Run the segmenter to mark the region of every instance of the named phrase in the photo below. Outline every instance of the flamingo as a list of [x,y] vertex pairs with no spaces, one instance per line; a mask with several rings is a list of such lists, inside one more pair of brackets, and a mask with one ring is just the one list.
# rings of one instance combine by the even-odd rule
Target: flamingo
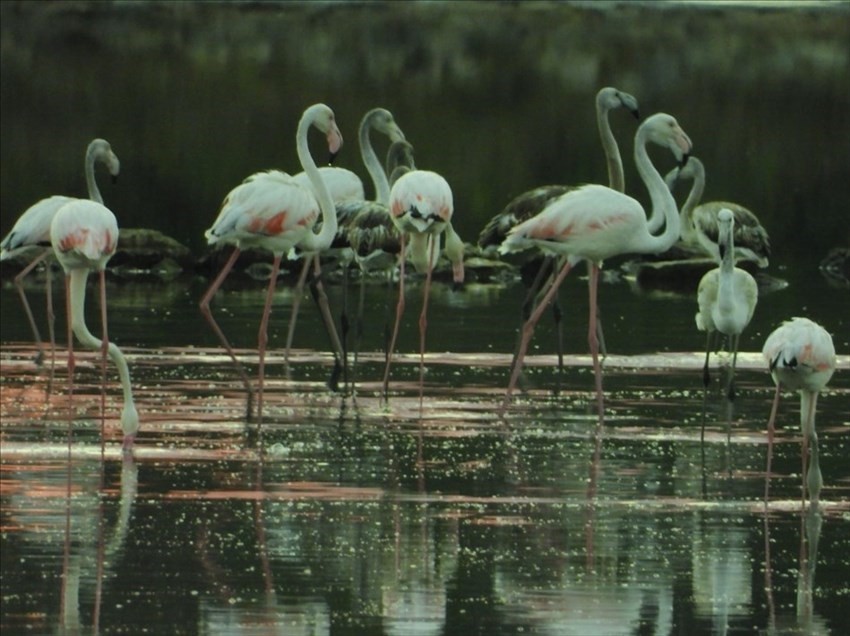
[[[439,256],[439,237],[445,232],[446,238],[445,252],[453,266],[453,280],[457,286],[464,282],[463,243],[451,225],[453,210],[453,198],[451,189],[445,178],[435,172],[426,170],[411,170],[402,175],[392,186],[390,194],[390,214],[393,222],[401,234],[401,244],[399,254],[399,294],[396,309],[396,317],[388,350],[383,381],[384,397],[388,397],[389,374],[400,322],[404,309],[404,270],[407,253],[416,271],[426,273],[422,310],[419,319],[420,341],[420,410],[423,396],[425,335],[427,326],[427,308],[432,272]],[[409,238],[409,250],[404,249]]]
[[[574,188],[567,185],[549,185],[538,187],[520,194],[508,203],[504,209],[490,220],[479,235],[478,244],[483,249],[496,248],[503,243],[510,230],[520,223],[536,216],[551,202]],[[604,87],[598,91],[595,101],[597,124],[607,165],[609,178],[609,187],[624,193],[624,170],[619,148],[610,125],[609,114],[612,110],[623,107],[637,119],[639,115],[638,103],[635,97],[613,87]],[[522,319],[527,320],[532,300],[539,293],[544,277],[548,276],[554,267],[554,259],[545,256],[542,265],[537,257],[531,262],[538,268],[538,273],[522,305]],[[554,306],[554,316],[558,331],[559,367],[562,366],[563,350],[561,331],[560,310],[556,300]]]
[[[705,360],[703,370],[703,417],[700,441],[704,441],[706,392],[709,382],[709,359],[713,338],[717,332],[729,337],[729,347],[733,356],[727,388],[727,395],[730,405],[734,398],[734,376],[740,335],[752,319],[758,299],[758,286],[753,276],[746,271],[735,266],[734,253],[735,216],[731,210],[724,208],[719,211],[717,218],[719,230],[717,247],[721,258],[720,266],[707,272],[701,279],[698,289],[698,311],[695,317],[697,329],[707,332]],[[727,427],[727,443],[731,430],[731,421]]]
[[[728,209],[734,214],[734,239],[736,260],[752,261],[762,268],[766,268],[769,262],[770,250],[769,236],[756,215],[747,208],[737,203],[725,201],[713,201],[700,204],[705,186],[705,166],[697,157],[690,157],[686,164],[670,171],[664,179],[671,191],[678,181],[692,179],[692,186],[687,198],[680,211],[681,231],[681,242],[688,247],[698,247],[717,261],[721,260],[718,245],[719,230],[718,215],[721,209]],[[660,219],[651,231],[660,228]]]
[[780,394],[783,388],[799,392],[802,438],[802,497],[804,502],[807,490],[812,502],[818,502],[823,481],[818,458],[817,436],[815,430],[815,414],[818,395],[825,388],[836,368],[836,354],[831,336],[823,327],[808,319],[797,317],[785,322],[768,336],[763,347],[762,354],[776,385],[776,389],[768,424],[767,480],[765,487],[765,505],[767,501],[775,423]]
[[[246,373],[223,332],[213,317],[209,305],[216,292],[232,268],[243,248],[252,247],[270,250],[273,254],[273,266],[258,335],[259,365],[258,419],[262,419],[264,367],[268,321],[282,255],[296,246],[307,252],[320,252],[329,246],[337,228],[337,220],[331,196],[309,151],[307,136],[312,125],[326,135],[331,157],[335,156],[342,144],[342,138],[332,110],[324,104],[314,104],[304,111],[298,125],[296,137],[298,157],[318,196],[318,202],[311,191],[300,185],[290,176],[278,171],[254,173],[226,196],[214,225],[204,233],[209,244],[232,243],[235,247],[229,259],[200,301],[200,310],[227,351],[235,365],[247,392],[247,418],[251,417],[253,390]],[[312,229],[321,209],[322,230],[317,235]]]
[[[26,252],[40,249],[34,259],[13,279],[33,333],[38,351],[36,362],[40,365],[44,357],[44,351],[39,331],[37,327],[23,287],[23,279],[41,262],[51,254],[50,243],[50,225],[57,211],[66,204],[77,199],[73,197],[55,195],[40,200],[28,208],[18,219],[12,229],[0,243],[0,260],[5,260]],[[103,163],[115,179],[120,172],[120,162],[107,141],[98,138],[91,141],[86,150],[84,166],[89,199],[103,204],[103,200],[95,178],[95,163]],[[48,267],[46,290],[49,335],[51,352],[54,348],[52,295],[50,271]]]
[[[341,168],[322,167],[320,171],[323,177],[331,177],[329,188],[335,205],[337,218],[337,232],[328,251],[336,253],[341,261],[346,278],[350,260],[354,257],[345,233],[345,227],[349,220],[362,207],[368,205],[362,183],[355,174]],[[391,142],[404,140],[404,133],[395,121],[393,114],[385,108],[377,107],[368,111],[361,120],[358,130],[358,138],[363,162],[372,180],[377,201],[386,206],[389,196],[389,187],[386,175],[378,159],[371,140],[371,131],[374,130],[387,136]],[[306,260],[296,286],[295,301],[288,331],[285,353],[285,358],[288,362],[302,290],[310,264],[310,260]],[[333,334],[335,345],[345,358],[344,349],[337,335]],[[347,317],[343,314],[343,332],[347,331]],[[353,175],[359,185],[359,190],[353,179],[348,175]],[[319,271],[319,263],[313,263],[314,267]],[[297,179],[305,173],[298,173]]]
[[588,337],[594,367],[599,418],[603,419],[604,409],[597,329],[597,287],[600,264],[605,258],[628,253],[656,253],[666,251],[679,236],[680,224],[675,201],[648,155],[646,146],[650,142],[670,149],[678,161],[685,161],[692,147],[691,141],[673,116],[663,113],[657,113],[643,122],[635,134],[634,155],[638,171],[650,194],[654,213],[663,212],[666,225],[662,235],[652,235],[648,229],[648,220],[642,205],[634,199],[612,188],[594,184],[582,186],[563,195],[549,204],[540,214],[514,227],[499,249],[502,254],[536,247],[547,253],[566,257],[566,261],[544,297],[522,327],[522,337],[502,408],[506,409],[536,324],[574,264],[583,258],[591,262],[589,282],[590,310]]
[[[134,403],[129,370],[125,357],[119,348],[108,340],[105,280],[105,266],[116,250],[119,233],[117,221],[113,213],[102,204],[92,200],[78,199],[65,204],[55,213],[50,229],[50,241],[56,256],[65,273],[66,300],[68,333],[68,372],[72,388],[75,364],[72,331],[84,346],[103,351],[104,361],[107,354],[117,367],[123,391],[123,407],[121,417],[123,436],[123,449],[130,450],[139,427],[139,416]],[[103,338],[99,341],[88,329],[85,322],[85,292],[88,275],[92,271],[98,273],[100,281],[100,297]]]

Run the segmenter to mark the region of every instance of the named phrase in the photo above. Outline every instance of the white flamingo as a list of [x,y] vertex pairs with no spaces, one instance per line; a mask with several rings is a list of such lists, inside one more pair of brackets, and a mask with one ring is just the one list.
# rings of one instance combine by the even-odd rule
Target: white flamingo
[[[102,204],[91,200],[79,199],[68,203],[57,211],[51,224],[50,239],[54,252],[66,275],[66,303],[68,326],[68,372],[72,395],[75,363],[73,352],[73,332],[82,344],[93,349],[102,349],[104,357],[109,356],[117,367],[123,391],[123,407],[121,417],[124,450],[131,448],[139,427],[139,417],[133,399],[129,369],[123,354],[117,346],[108,340],[105,280],[105,267],[117,247],[119,233],[117,221],[113,213]],[[92,335],[85,324],[85,292],[87,277],[92,270],[99,275],[102,330],[102,341]]]
[[[707,272],[702,278],[699,284],[697,297],[699,309],[695,317],[697,329],[707,332],[705,360],[703,370],[703,382],[704,386],[701,440],[704,441],[705,421],[705,403],[707,388],[709,384],[709,358],[713,339],[718,332],[728,338],[728,347],[733,355],[726,393],[730,405],[734,399],[734,379],[740,335],[752,319],[758,299],[758,287],[754,278],[746,271],[735,266],[734,213],[724,207],[718,214],[719,233],[717,245],[720,257],[720,266]],[[731,421],[727,426],[727,442],[731,431]]]
[[648,155],[646,146],[650,142],[668,148],[680,162],[685,160],[692,147],[691,141],[673,117],[661,112],[645,120],[635,134],[634,153],[637,169],[649,192],[654,213],[663,212],[666,225],[661,236],[649,233],[647,215],[638,201],[612,188],[598,185],[586,185],[571,191],[554,200],[539,214],[513,228],[500,248],[501,254],[536,247],[549,254],[567,258],[554,282],[522,328],[522,337],[502,408],[506,408],[522,367],[522,363],[536,324],[572,267],[582,259],[590,261],[590,314],[588,338],[594,366],[599,417],[602,422],[604,409],[597,329],[597,290],[599,269],[602,261],[613,256],[630,253],[657,253],[665,251],[678,239],[680,231],[678,210],[670,192]]
[[[324,104],[314,104],[305,110],[299,123],[296,136],[298,157],[318,196],[318,201],[311,191],[298,184],[293,178],[279,171],[260,172],[250,176],[226,196],[217,219],[205,234],[209,244],[230,243],[236,246],[229,259],[200,301],[200,310],[234,362],[248,394],[247,415],[251,417],[253,389],[247,375],[223,332],[213,317],[208,305],[232,268],[243,248],[255,247],[272,251],[274,261],[258,336],[259,364],[258,418],[262,419],[264,367],[268,321],[282,255],[297,247],[308,253],[305,258],[328,247],[336,231],[337,219],[331,196],[309,151],[307,136],[310,127],[314,126],[325,135],[332,156],[338,152],[342,144],[342,138],[332,110]],[[323,224],[318,235],[311,229],[321,213]]]
[[[0,260],[5,260],[30,251],[39,251],[28,265],[13,279],[35,338],[38,350],[37,363],[41,365],[44,355],[42,341],[23,287],[23,279],[41,262],[52,253],[50,246],[50,225],[57,211],[64,205],[77,199],[69,196],[55,195],[40,200],[31,206],[20,216],[11,230],[0,243]],[[107,141],[97,137],[89,143],[85,155],[84,168],[89,199],[102,204],[103,200],[95,178],[95,163],[103,163],[115,179],[120,172],[120,162]],[[49,267],[47,272],[46,291],[48,324],[51,354],[52,358],[55,343],[53,328],[54,317],[52,303],[51,275]]]
[[718,215],[721,209],[729,209],[734,215],[734,237],[736,261],[746,260],[754,262],[761,268],[768,267],[770,252],[769,236],[756,215],[745,207],[737,203],[725,201],[711,201],[700,204],[703,194],[706,180],[704,164],[697,157],[690,157],[685,165],[673,169],[666,175],[665,180],[671,191],[677,182],[688,179],[692,180],[692,186],[687,198],[680,211],[681,229],[681,242],[688,247],[697,247],[717,261],[721,260],[718,245],[719,230]]
[[802,497],[804,502],[807,490],[812,502],[818,502],[823,482],[822,474],[819,466],[817,436],[815,429],[815,416],[818,394],[825,388],[836,368],[836,354],[831,336],[823,327],[808,319],[798,317],[785,322],[768,336],[761,352],[777,387],[768,423],[768,450],[765,492],[765,504],[767,503],[775,422],[780,394],[783,389],[800,392],[800,419],[803,438],[802,443]]

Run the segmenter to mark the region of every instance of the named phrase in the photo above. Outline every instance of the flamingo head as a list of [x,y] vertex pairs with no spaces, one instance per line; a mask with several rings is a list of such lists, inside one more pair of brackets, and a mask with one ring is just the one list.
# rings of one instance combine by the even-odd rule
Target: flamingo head
[[339,152],[343,144],[343,137],[336,123],[334,114],[330,107],[323,104],[315,104],[306,110],[303,117],[308,119],[318,130],[326,135],[330,155],[329,162],[331,164]]
[[638,103],[637,99],[632,95],[619,90],[613,87],[603,87],[597,94],[597,103],[602,107],[601,110],[611,110],[622,107],[626,108],[636,119],[640,119]]
[[688,136],[678,123],[674,117],[665,113],[658,113],[645,120],[638,130],[639,134],[646,135],[649,140],[658,145],[669,148],[681,167],[685,166],[693,144]]
[[375,108],[367,114],[368,120],[371,126],[379,132],[388,136],[391,142],[403,141],[405,137],[404,133],[395,121],[391,112],[383,108]]

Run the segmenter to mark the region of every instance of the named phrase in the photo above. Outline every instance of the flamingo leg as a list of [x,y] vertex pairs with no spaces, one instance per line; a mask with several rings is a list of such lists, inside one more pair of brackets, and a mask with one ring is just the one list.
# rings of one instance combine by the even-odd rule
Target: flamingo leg
[[295,328],[306,278],[309,272],[311,264],[311,259],[305,256],[304,262],[296,284],[288,329],[284,356],[287,375],[289,374],[289,357],[294,337]]
[[68,392],[69,412],[68,435],[68,445],[69,461],[70,463],[72,428],[72,424],[74,420],[74,407],[73,403],[74,385],[75,358],[73,348],[73,335],[72,316],[72,299],[71,294],[70,275],[66,275],[65,279],[66,297],[66,306],[67,326],[68,360],[67,366],[68,372]]
[[588,337],[594,369],[597,403],[600,423],[604,422],[604,400],[602,384],[602,372],[599,357],[599,350],[597,312],[597,296],[599,272],[599,267],[597,263],[591,263],[590,268],[589,288],[590,306],[590,313],[588,329]]
[[702,412],[701,435],[700,437],[702,446],[704,446],[704,440],[706,420],[707,398],[708,387],[710,383],[709,364],[710,354],[714,333],[713,331],[707,331],[706,340],[706,350],[705,359],[703,367],[703,389]]
[[265,358],[268,340],[268,325],[277,278],[279,273],[282,254],[275,254],[265,302],[258,334],[258,353],[259,357],[258,370],[258,390],[257,413],[257,421],[262,423],[264,389],[264,380]]
[[404,311],[405,304],[404,295],[405,261],[405,235],[402,234],[400,243],[399,262],[399,290],[395,320],[389,344],[387,348],[385,370],[383,380],[383,391],[385,401],[388,401],[388,387],[390,368],[392,361],[392,357],[397,339],[401,317]]
[[[422,309],[419,319],[420,343],[419,394],[420,416],[421,418],[423,407],[424,379],[424,355],[427,325],[427,313],[433,267],[429,265],[426,275]],[[434,254],[438,240],[437,237],[432,236],[430,239],[429,264],[434,262]]]
[[569,260],[567,260],[558,275],[541,301],[535,308],[528,320],[524,324],[522,329],[520,345],[514,360],[510,380],[503,403],[500,409],[501,414],[506,409],[520,373],[522,369],[523,361],[536,325],[540,318],[569,272],[572,266]]
[[321,313],[325,327],[331,343],[334,359],[334,367],[328,385],[332,391],[337,391],[340,373],[344,374],[344,381],[347,381],[346,361],[344,357],[344,351],[335,326],[328,299],[322,283],[322,272],[318,254],[313,257],[314,277],[311,283],[311,293]]
[[[106,368],[109,345],[107,322],[106,286],[105,279],[105,269],[99,270],[100,302],[102,329],[101,350],[101,459],[105,454],[105,421],[106,399]],[[101,462],[101,469],[103,466],[103,462]]]
[[40,366],[43,362],[44,356],[44,350],[42,340],[31,309],[27,299],[25,291],[23,287],[23,279],[40,263],[50,254],[50,250],[46,249],[29,263],[21,272],[14,277],[14,283],[22,303],[28,320],[33,333],[38,351],[35,360],[36,364]]
[[[817,505],[822,484],[822,474],[819,466],[818,441],[814,425],[816,406],[818,393],[803,391],[801,395],[801,420],[803,431],[804,449],[803,453],[804,465],[803,477],[804,481],[804,497],[806,489],[812,503]],[[808,453],[805,447],[808,446]],[[805,467],[808,461],[808,468]]]
[[56,352],[55,339],[55,315],[53,301],[52,281],[53,275],[52,269],[48,261],[46,269],[46,307],[48,327],[48,331],[50,343],[50,358],[51,356],[47,390],[48,400],[52,393],[52,389],[55,373]]
[[253,399],[253,390],[244,367],[237,358],[231,345],[213,316],[210,309],[210,302],[236,262],[240,253],[240,248],[236,247],[220,272],[200,301],[200,311],[231,358],[247,392],[247,401],[246,418],[251,419]]
[[775,423],[781,391],[781,384],[777,382],[776,389],[768,423],[768,432],[767,436],[768,442],[764,500],[765,508],[768,504],[769,492],[769,487],[771,475],[772,464],[773,446],[775,434]]

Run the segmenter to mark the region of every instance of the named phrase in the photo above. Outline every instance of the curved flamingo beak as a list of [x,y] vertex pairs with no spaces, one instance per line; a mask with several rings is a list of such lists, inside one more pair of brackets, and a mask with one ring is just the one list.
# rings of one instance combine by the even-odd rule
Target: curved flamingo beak
[[341,133],[336,125],[334,123],[327,132],[327,141],[330,153],[329,162],[331,165],[338,154],[343,144],[343,139]]

